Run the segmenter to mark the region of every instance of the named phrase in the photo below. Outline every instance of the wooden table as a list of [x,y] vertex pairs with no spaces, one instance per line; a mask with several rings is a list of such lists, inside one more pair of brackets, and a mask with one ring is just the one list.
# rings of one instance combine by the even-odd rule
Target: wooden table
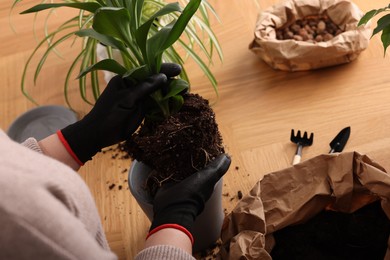
[[[230,193],[222,199],[227,212],[231,211],[238,201],[236,195],[239,190],[245,195],[264,174],[290,166],[296,146],[289,141],[291,128],[315,133],[314,144],[303,151],[303,161],[329,151],[329,143],[344,126],[351,126],[352,132],[345,151],[355,150],[368,155],[386,168],[390,170],[390,61],[388,56],[384,58],[379,36],[374,37],[370,42],[369,48],[350,64],[314,71],[292,73],[273,70],[247,49],[253,38],[253,32],[258,12],[278,1],[270,0],[259,1],[257,6],[253,0],[211,0],[212,4],[219,15],[221,22],[213,26],[224,51],[224,63],[217,62],[212,69],[219,82],[220,99],[214,107],[227,150],[233,159],[232,165],[224,180],[224,193]],[[149,222],[127,189],[127,171],[132,163],[128,160],[112,159],[113,151],[98,155],[79,172],[90,188],[95,198],[110,245],[120,259],[131,259],[142,247],[149,226]],[[35,44],[32,28],[33,15],[17,15],[21,11],[40,1],[35,0],[20,4],[10,17],[16,33],[9,28],[8,14],[12,1],[1,1],[0,6],[1,33],[0,38],[0,108],[1,114],[0,127],[5,131],[16,117],[34,106],[21,94],[20,85],[22,69]],[[69,57],[76,53],[76,48],[64,48],[59,50],[64,58],[50,56],[35,86],[32,81],[33,70],[28,71],[30,77],[26,87],[41,105],[53,104],[65,105],[62,89],[64,75],[72,61]],[[192,90],[213,101],[215,97],[209,82],[191,60],[186,65],[192,80]],[[86,113],[91,107],[80,102],[76,81],[69,94],[75,109],[81,114]],[[356,4],[364,11],[388,5],[388,1],[355,0]],[[64,20],[71,11],[60,11],[51,27]],[[37,34],[42,34],[43,18],[37,18]],[[114,183],[115,188],[109,188]]]

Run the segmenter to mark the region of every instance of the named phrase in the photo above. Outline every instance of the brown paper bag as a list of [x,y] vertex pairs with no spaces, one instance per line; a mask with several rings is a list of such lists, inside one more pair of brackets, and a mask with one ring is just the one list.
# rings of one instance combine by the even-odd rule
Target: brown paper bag
[[[270,253],[275,243],[272,233],[288,226],[305,222],[325,209],[332,209],[340,212],[351,213],[376,200],[380,199],[382,208],[385,214],[390,218],[390,177],[381,166],[377,164],[367,157],[356,152],[322,155],[283,170],[265,175],[237,205],[233,211],[225,218],[221,236],[222,241],[221,254],[222,259],[272,259]],[[390,259],[390,251],[388,247],[385,259]]]
[[[255,38],[248,48],[260,57],[269,65],[275,69],[287,71],[298,71],[316,69],[350,62],[356,59],[361,52],[367,48],[372,32],[368,23],[364,26],[357,27],[358,22],[363,15],[362,11],[352,2],[345,0],[329,0],[325,1],[317,0],[288,0],[271,7],[259,14],[255,30]],[[344,32],[325,42],[312,43],[303,41],[287,40],[277,40],[276,35],[275,28],[279,28],[310,15],[315,15],[322,14],[326,12],[329,18],[343,30]]]

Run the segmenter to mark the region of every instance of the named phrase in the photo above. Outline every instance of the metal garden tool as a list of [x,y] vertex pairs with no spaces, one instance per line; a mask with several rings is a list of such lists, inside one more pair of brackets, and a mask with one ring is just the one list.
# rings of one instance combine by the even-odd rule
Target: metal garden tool
[[306,131],[304,132],[303,136],[301,136],[301,132],[299,129],[296,136],[293,129],[291,131],[291,135],[290,139],[292,142],[297,144],[297,149],[293,159],[293,165],[297,164],[300,162],[302,155],[302,151],[303,147],[312,145],[314,136],[313,132],[312,134],[311,132],[310,137],[308,137],[308,135]]
[[345,127],[347,128],[342,129],[337,135],[331,142],[329,145],[330,145],[330,149],[329,153],[342,152],[348,140],[350,135],[351,129],[350,127]]

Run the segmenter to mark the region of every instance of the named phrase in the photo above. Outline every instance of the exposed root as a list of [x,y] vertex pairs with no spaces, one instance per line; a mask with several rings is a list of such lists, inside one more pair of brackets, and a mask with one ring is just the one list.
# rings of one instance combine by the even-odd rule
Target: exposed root
[[210,154],[203,148],[200,149],[204,152],[205,156],[205,162],[203,167],[204,167],[211,161],[210,156]]
[[196,170],[196,171],[200,171],[199,170],[194,164],[193,161],[193,157],[191,154],[191,162],[192,168]]
[[157,185],[158,187],[162,187],[163,183],[167,181],[172,179],[172,176],[175,174],[172,174],[162,180],[160,180],[155,176],[153,175],[149,177],[152,178]]
[[184,130],[184,129],[192,127],[192,125],[186,125],[188,126],[184,126],[179,129],[178,129],[175,131],[169,133],[168,136],[169,137],[173,136],[174,135],[178,132]]

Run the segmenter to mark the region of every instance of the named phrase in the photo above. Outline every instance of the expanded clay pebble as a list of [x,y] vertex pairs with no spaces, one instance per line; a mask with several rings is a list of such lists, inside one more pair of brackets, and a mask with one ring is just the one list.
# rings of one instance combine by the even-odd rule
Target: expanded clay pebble
[[336,25],[327,15],[312,15],[295,21],[291,24],[289,26],[276,29],[276,38],[279,40],[287,40],[292,39],[298,41],[303,41],[315,43],[316,42],[323,42],[328,41],[332,39],[344,31]]

